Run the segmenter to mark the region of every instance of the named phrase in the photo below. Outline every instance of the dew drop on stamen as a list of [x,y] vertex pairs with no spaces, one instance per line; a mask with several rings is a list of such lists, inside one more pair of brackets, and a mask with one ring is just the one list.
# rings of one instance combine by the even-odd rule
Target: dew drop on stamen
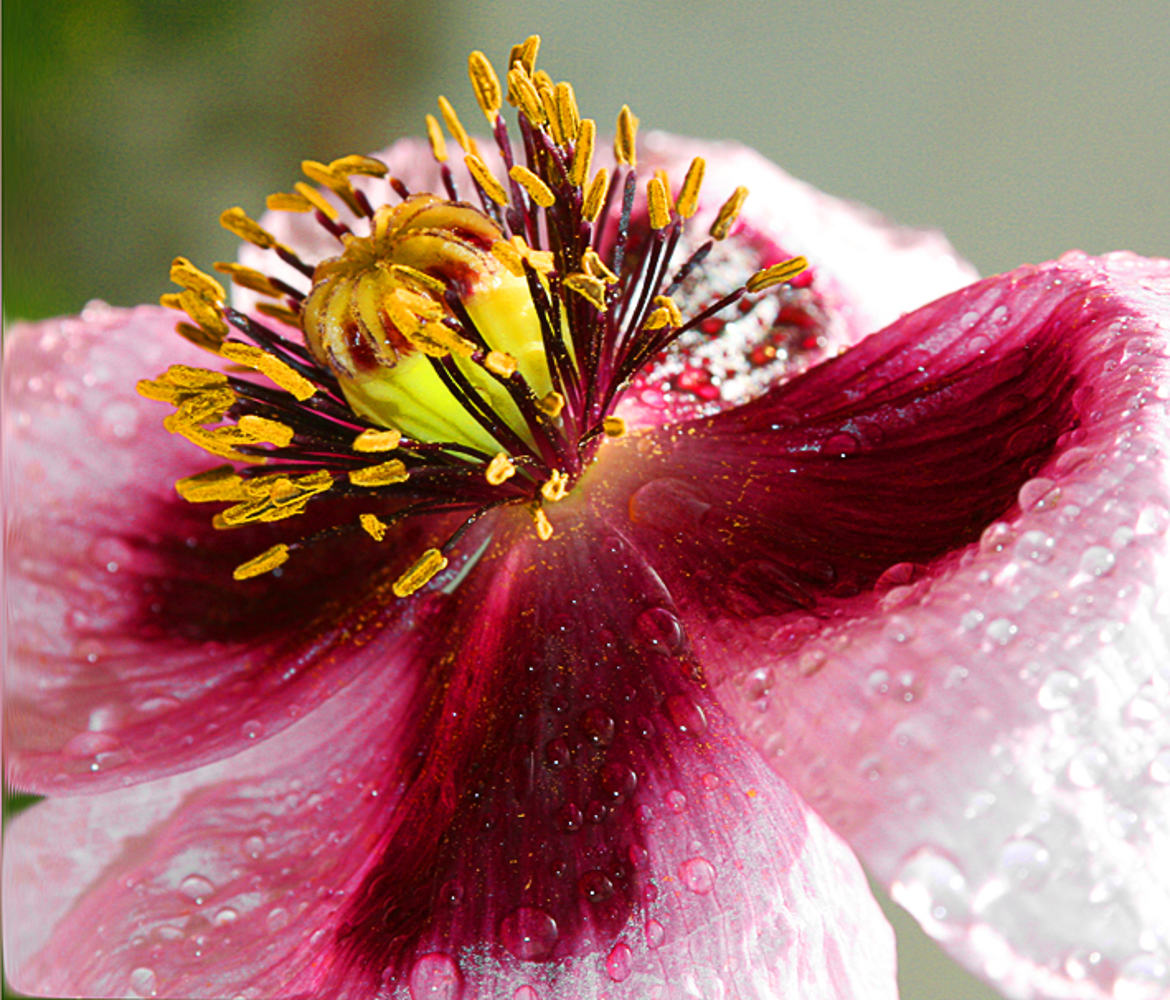
[[701,895],[710,893],[714,887],[716,876],[714,866],[706,859],[702,857],[695,857],[684,862],[680,865],[678,874],[684,886],[691,891]]
[[411,969],[408,983],[411,1000],[456,1000],[461,990],[461,978],[458,965],[450,956],[440,952],[431,952],[418,958]]
[[551,954],[558,940],[559,932],[555,920],[543,910],[533,907],[519,907],[506,916],[501,922],[499,932],[501,944],[515,957],[522,960],[543,960]]
[[618,942],[609,953],[606,960],[606,972],[614,982],[622,982],[628,978],[632,971],[632,952],[629,946],[624,942]]

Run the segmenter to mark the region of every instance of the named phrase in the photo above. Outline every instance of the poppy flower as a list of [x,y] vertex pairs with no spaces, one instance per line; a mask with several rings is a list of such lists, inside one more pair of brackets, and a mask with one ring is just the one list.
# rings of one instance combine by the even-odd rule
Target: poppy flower
[[446,100],[439,109],[463,162],[453,169],[438,120],[428,119],[429,142],[303,167],[310,182],[272,198],[262,223],[233,208],[222,219],[249,247],[220,270],[241,288],[232,305],[219,280],[179,257],[167,309],[90,307],[78,318],[17,327],[6,344],[7,774],[12,786],[49,796],[12,822],[4,859],[6,956],[12,984],[31,993],[109,996],[661,997],[892,997],[893,946],[848,843],[953,953],[1014,996],[1159,996],[1169,988],[1170,578],[1168,475],[1170,264],[1124,254],[1063,259],[978,282],[939,237],[894,228],[872,213],[814,192],[742,148],[638,134],[628,107],[618,116],[613,160],[604,160],[568,86],[535,69],[532,38],[512,50],[505,88],[520,125],[512,138],[500,113],[506,91],[479,52],[469,74],[495,146],[471,138]]

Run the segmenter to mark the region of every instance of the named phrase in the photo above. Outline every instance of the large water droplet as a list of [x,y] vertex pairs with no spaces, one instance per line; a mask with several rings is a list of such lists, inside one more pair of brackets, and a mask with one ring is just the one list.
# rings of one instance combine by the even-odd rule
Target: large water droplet
[[560,936],[556,923],[545,911],[534,907],[519,907],[502,920],[499,930],[500,940],[504,947],[518,959],[536,961],[549,958]]
[[688,531],[698,527],[702,517],[710,507],[694,486],[682,480],[670,478],[651,480],[634,492],[629,501],[629,516],[635,522],[669,530]]
[[594,869],[584,873],[579,880],[578,885],[579,892],[583,898],[592,903],[604,902],[613,896],[615,888],[611,880],[602,871]]
[[954,862],[932,848],[925,847],[918,850],[905,862],[891,888],[892,897],[908,910],[931,935],[944,941],[963,933],[969,921],[969,902],[966,878]]
[[1048,563],[1054,555],[1055,543],[1053,538],[1045,532],[1038,530],[1029,530],[1019,537],[1015,547],[1015,552],[1018,557],[1038,563]]
[[699,737],[707,731],[707,720],[702,708],[691,699],[684,695],[676,694],[667,697],[664,701],[664,707],[669,718],[676,729],[680,732]]
[[632,969],[632,952],[629,946],[623,942],[618,942],[606,958],[606,972],[614,982],[622,982],[630,976]]
[[642,611],[638,616],[636,626],[642,637],[647,641],[672,653],[676,653],[682,649],[685,641],[685,632],[680,619],[670,610],[664,607],[652,607]]
[[651,919],[646,922],[644,930],[647,945],[651,948],[658,948],[664,943],[666,935],[664,926],[657,920]]
[[637,784],[637,776],[633,769],[627,765],[619,762],[610,762],[603,767],[600,774],[599,784],[602,795],[616,804],[624,801],[635,791]]
[[1079,566],[1079,572],[1078,577],[1082,575],[1089,578],[1098,578],[1110,572],[1116,563],[1116,556],[1106,546],[1090,546],[1082,555]]
[[613,740],[615,729],[615,724],[611,715],[600,707],[592,707],[583,712],[580,721],[580,727],[583,734],[590,742],[603,746],[609,745]]
[[154,970],[148,967],[137,967],[130,973],[129,980],[131,990],[139,997],[152,997],[157,996],[158,992],[157,976]]
[[179,886],[180,893],[198,904],[202,904],[214,891],[214,884],[206,877],[196,874],[192,874],[183,879]]
[[685,887],[697,894],[706,894],[711,892],[714,887],[716,876],[715,867],[704,857],[695,857],[683,862],[679,868],[679,877]]
[[411,1000],[456,1000],[461,991],[461,977],[458,965],[450,956],[440,952],[432,952],[419,957],[414,963],[409,976],[409,988]]
[[1081,679],[1076,675],[1068,671],[1058,670],[1048,676],[1043,682],[1037,692],[1037,703],[1047,711],[1058,711],[1069,707],[1075,699],[1081,687]]
[[521,985],[513,994],[512,1000],[540,1000],[538,992],[531,985]]

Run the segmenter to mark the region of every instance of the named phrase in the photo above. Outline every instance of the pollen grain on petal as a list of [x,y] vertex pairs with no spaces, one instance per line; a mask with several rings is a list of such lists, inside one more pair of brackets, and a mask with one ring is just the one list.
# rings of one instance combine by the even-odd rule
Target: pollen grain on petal
[[509,457],[503,452],[498,452],[489,463],[485,471],[485,477],[488,483],[494,486],[500,485],[516,474],[516,467]]
[[533,508],[532,516],[536,533],[541,541],[547,541],[552,537],[554,530],[550,520],[542,507],[537,506]]
[[364,513],[359,516],[359,523],[361,527],[374,541],[379,542],[383,540],[388,529],[386,523],[372,513]]
[[546,501],[555,502],[562,500],[568,493],[569,478],[567,473],[555,469],[548,479],[541,485],[541,494]]

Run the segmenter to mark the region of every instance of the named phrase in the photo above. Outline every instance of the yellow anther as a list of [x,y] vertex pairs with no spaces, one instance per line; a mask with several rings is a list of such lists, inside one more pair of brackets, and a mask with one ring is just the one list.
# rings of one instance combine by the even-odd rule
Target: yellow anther
[[282,422],[262,417],[252,414],[248,414],[241,417],[237,423],[241,431],[255,438],[257,442],[266,442],[282,448],[288,446],[292,442],[294,435],[293,429]]
[[555,86],[550,75],[545,70],[536,70],[531,72],[532,79],[536,88],[542,95],[542,100],[545,93],[553,94],[555,91]]
[[469,137],[453,107],[445,96],[439,96],[438,103],[441,115],[451,136],[464,152],[470,152],[471,148]]
[[213,353],[217,353],[223,341],[223,336],[212,331],[206,330],[194,324],[183,322],[177,323],[175,329],[178,334],[192,344],[198,347]]
[[443,357],[449,354],[453,354],[463,357],[469,357],[475,352],[475,345],[467,339],[456,333],[440,322],[430,321],[406,334],[411,343],[425,354],[434,357]]
[[272,211],[280,211],[304,213],[312,211],[314,207],[312,203],[300,193],[284,192],[277,192],[267,195],[266,200],[266,207]]
[[372,453],[393,451],[399,446],[402,436],[401,432],[396,429],[387,429],[383,430],[368,428],[360,433],[354,440],[352,445],[353,451],[365,453]]
[[669,311],[664,308],[659,307],[651,311],[647,316],[643,323],[643,329],[649,331],[659,330],[665,328],[670,322],[670,316]]
[[228,386],[228,379],[223,373],[185,365],[172,365],[156,380],[142,380],[137,383],[137,391],[146,398],[178,404],[189,392]]
[[574,92],[570,82],[561,82],[556,85],[554,92],[556,110],[561,133],[563,137],[563,142],[567,143],[575,140],[579,131],[580,117]]
[[568,494],[568,474],[554,469],[547,481],[541,485],[541,493],[546,501],[555,502],[562,500]]
[[237,501],[243,499],[246,495],[243,489],[243,481],[232,465],[222,465],[197,474],[180,479],[174,484],[177,493],[185,500],[195,503],[223,501]]
[[219,352],[223,357],[259,372],[302,402],[313,396],[316,391],[316,386],[281,360],[257,347],[236,342],[225,342],[220,348]]
[[186,289],[211,301],[222,302],[226,300],[226,293],[221,284],[212,277],[196,267],[188,260],[182,257],[176,257],[172,263],[170,271],[170,280]]
[[263,302],[258,302],[255,307],[257,311],[263,315],[300,330],[301,326],[301,317],[299,313],[279,303]]
[[571,137],[565,135],[562,128],[559,110],[557,104],[555,88],[550,81],[548,86],[537,86],[546,122],[547,131],[557,145],[564,145]]
[[603,206],[608,190],[608,171],[602,167],[593,178],[585,193],[583,201],[582,215],[585,221],[592,222],[596,220]]
[[[310,179],[327,188],[344,201],[349,209],[356,214],[362,214],[362,210],[356,198],[353,188],[345,174],[339,173],[330,165],[311,160],[303,160],[301,166],[303,171]],[[301,187],[298,183],[297,190],[303,192]]]
[[659,177],[654,176],[647,183],[647,195],[649,219],[651,227],[656,230],[665,229],[670,223],[670,211],[668,197],[664,184]]
[[229,388],[198,390],[180,395],[175,412],[164,419],[164,426],[173,432],[180,432],[188,426],[209,424],[220,421],[237,400],[236,394]]
[[178,293],[166,293],[160,297],[160,304],[166,307],[183,311],[200,327],[215,337],[224,338],[228,332],[228,326],[217,306],[201,295],[189,289],[185,289]]
[[802,255],[781,262],[756,272],[746,281],[745,286],[748,292],[756,292],[789,281],[808,268],[808,262]]
[[282,294],[275,286],[268,276],[257,270],[232,262],[216,262],[213,266],[217,271],[228,276],[235,285],[266,295],[275,296]]
[[509,176],[524,188],[535,203],[541,207],[551,207],[555,201],[555,196],[553,192],[540,177],[524,165],[516,164],[509,170]]
[[432,114],[426,114],[426,131],[434,159],[440,163],[446,162],[448,158],[446,143],[437,119]]
[[695,157],[689,166],[680,190],[676,206],[676,211],[681,218],[690,218],[696,210],[698,197],[705,171],[705,160],[701,157]]
[[569,181],[577,187],[583,187],[590,173],[596,138],[596,125],[593,119],[582,119],[577,132],[574,154],[569,171]]
[[249,579],[269,572],[283,565],[289,559],[289,545],[281,543],[273,546],[254,558],[236,567],[233,572],[233,578],[238,581]]
[[717,240],[722,240],[728,235],[737,218],[742,205],[748,194],[748,188],[739,185],[732,193],[720,208],[715,219],[710,228],[710,235]]
[[542,541],[546,541],[550,539],[554,533],[552,525],[543,508],[539,507],[534,507],[532,511],[532,515],[537,536]]
[[611,415],[605,418],[602,423],[602,428],[605,435],[610,438],[620,438],[625,436],[627,432],[627,426],[625,420],[620,417]]
[[359,521],[361,528],[377,542],[381,542],[385,536],[388,526],[375,515],[368,513],[364,513],[359,516]]
[[514,275],[520,277],[524,276],[524,257],[520,250],[509,241],[500,240],[492,245],[492,253]]
[[375,158],[358,154],[351,154],[334,160],[330,162],[329,166],[332,171],[341,176],[360,175],[365,176],[384,177],[388,172],[388,168],[385,163]]
[[556,419],[563,410],[565,403],[565,399],[563,395],[555,391],[551,391],[539,400],[537,405],[540,410],[550,418]]
[[509,91],[507,99],[523,113],[534,126],[538,127],[545,122],[546,117],[540,95],[530,77],[520,67],[513,67],[508,74]]
[[623,105],[617,120],[617,128],[614,140],[614,149],[616,161],[620,164],[636,165],[636,150],[635,146],[638,120],[631,111],[628,105]]
[[397,459],[393,459],[376,465],[349,471],[348,478],[352,485],[366,487],[379,487],[404,482],[410,477],[403,462]]
[[604,281],[583,273],[574,273],[566,276],[563,280],[564,287],[574,292],[584,298],[600,311],[606,311],[606,285]]
[[605,263],[592,247],[588,247],[583,255],[582,260],[582,265],[586,273],[595,278],[600,279],[609,285],[618,282],[618,277]]
[[504,452],[498,452],[489,463],[485,471],[485,477],[488,483],[494,486],[500,485],[516,473],[516,467]]
[[497,76],[490,62],[482,51],[476,50],[469,55],[469,75],[476,98],[487,119],[489,125],[495,126],[501,104],[501,87]]
[[473,153],[468,153],[464,158],[464,162],[473,179],[483,190],[485,194],[499,205],[507,205],[508,201],[507,192],[481,159]]
[[670,296],[664,295],[657,295],[653,300],[654,305],[667,311],[669,322],[676,327],[683,325],[683,317],[681,312],[677,305]]
[[308,202],[312,207],[332,220],[336,220],[340,217],[337,209],[324,198],[319,191],[304,182],[299,181],[294,184],[295,191]]
[[245,213],[239,206],[225,210],[220,217],[221,225],[240,239],[265,249],[275,247],[279,245],[278,241]]
[[503,378],[511,378],[517,370],[517,359],[506,352],[490,351],[483,361],[483,366],[491,372]]
[[250,444],[249,440],[234,427],[225,427],[208,430],[202,427],[174,422],[169,418],[164,421],[164,426],[173,433],[177,433],[197,446],[218,457],[231,461],[245,463],[262,463],[265,459],[238,451],[236,446]]
[[400,278],[428,292],[441,296],[445,293],[447,287],[443,280],[409,265],[394,263],[389,266],[390,272],[396,277]]
[[425,551],[419,559],[394,582],[391,589],[396,596],[402,598],[413,594],[425,585],[448,565],[448,560],[438,548],[432,548]]
[[539,35],[534,34],[528,37],[524,42],[514,45],[511,50],[509,61],[509,66],[520,65],[528,75],[533,73],[541,39]]

